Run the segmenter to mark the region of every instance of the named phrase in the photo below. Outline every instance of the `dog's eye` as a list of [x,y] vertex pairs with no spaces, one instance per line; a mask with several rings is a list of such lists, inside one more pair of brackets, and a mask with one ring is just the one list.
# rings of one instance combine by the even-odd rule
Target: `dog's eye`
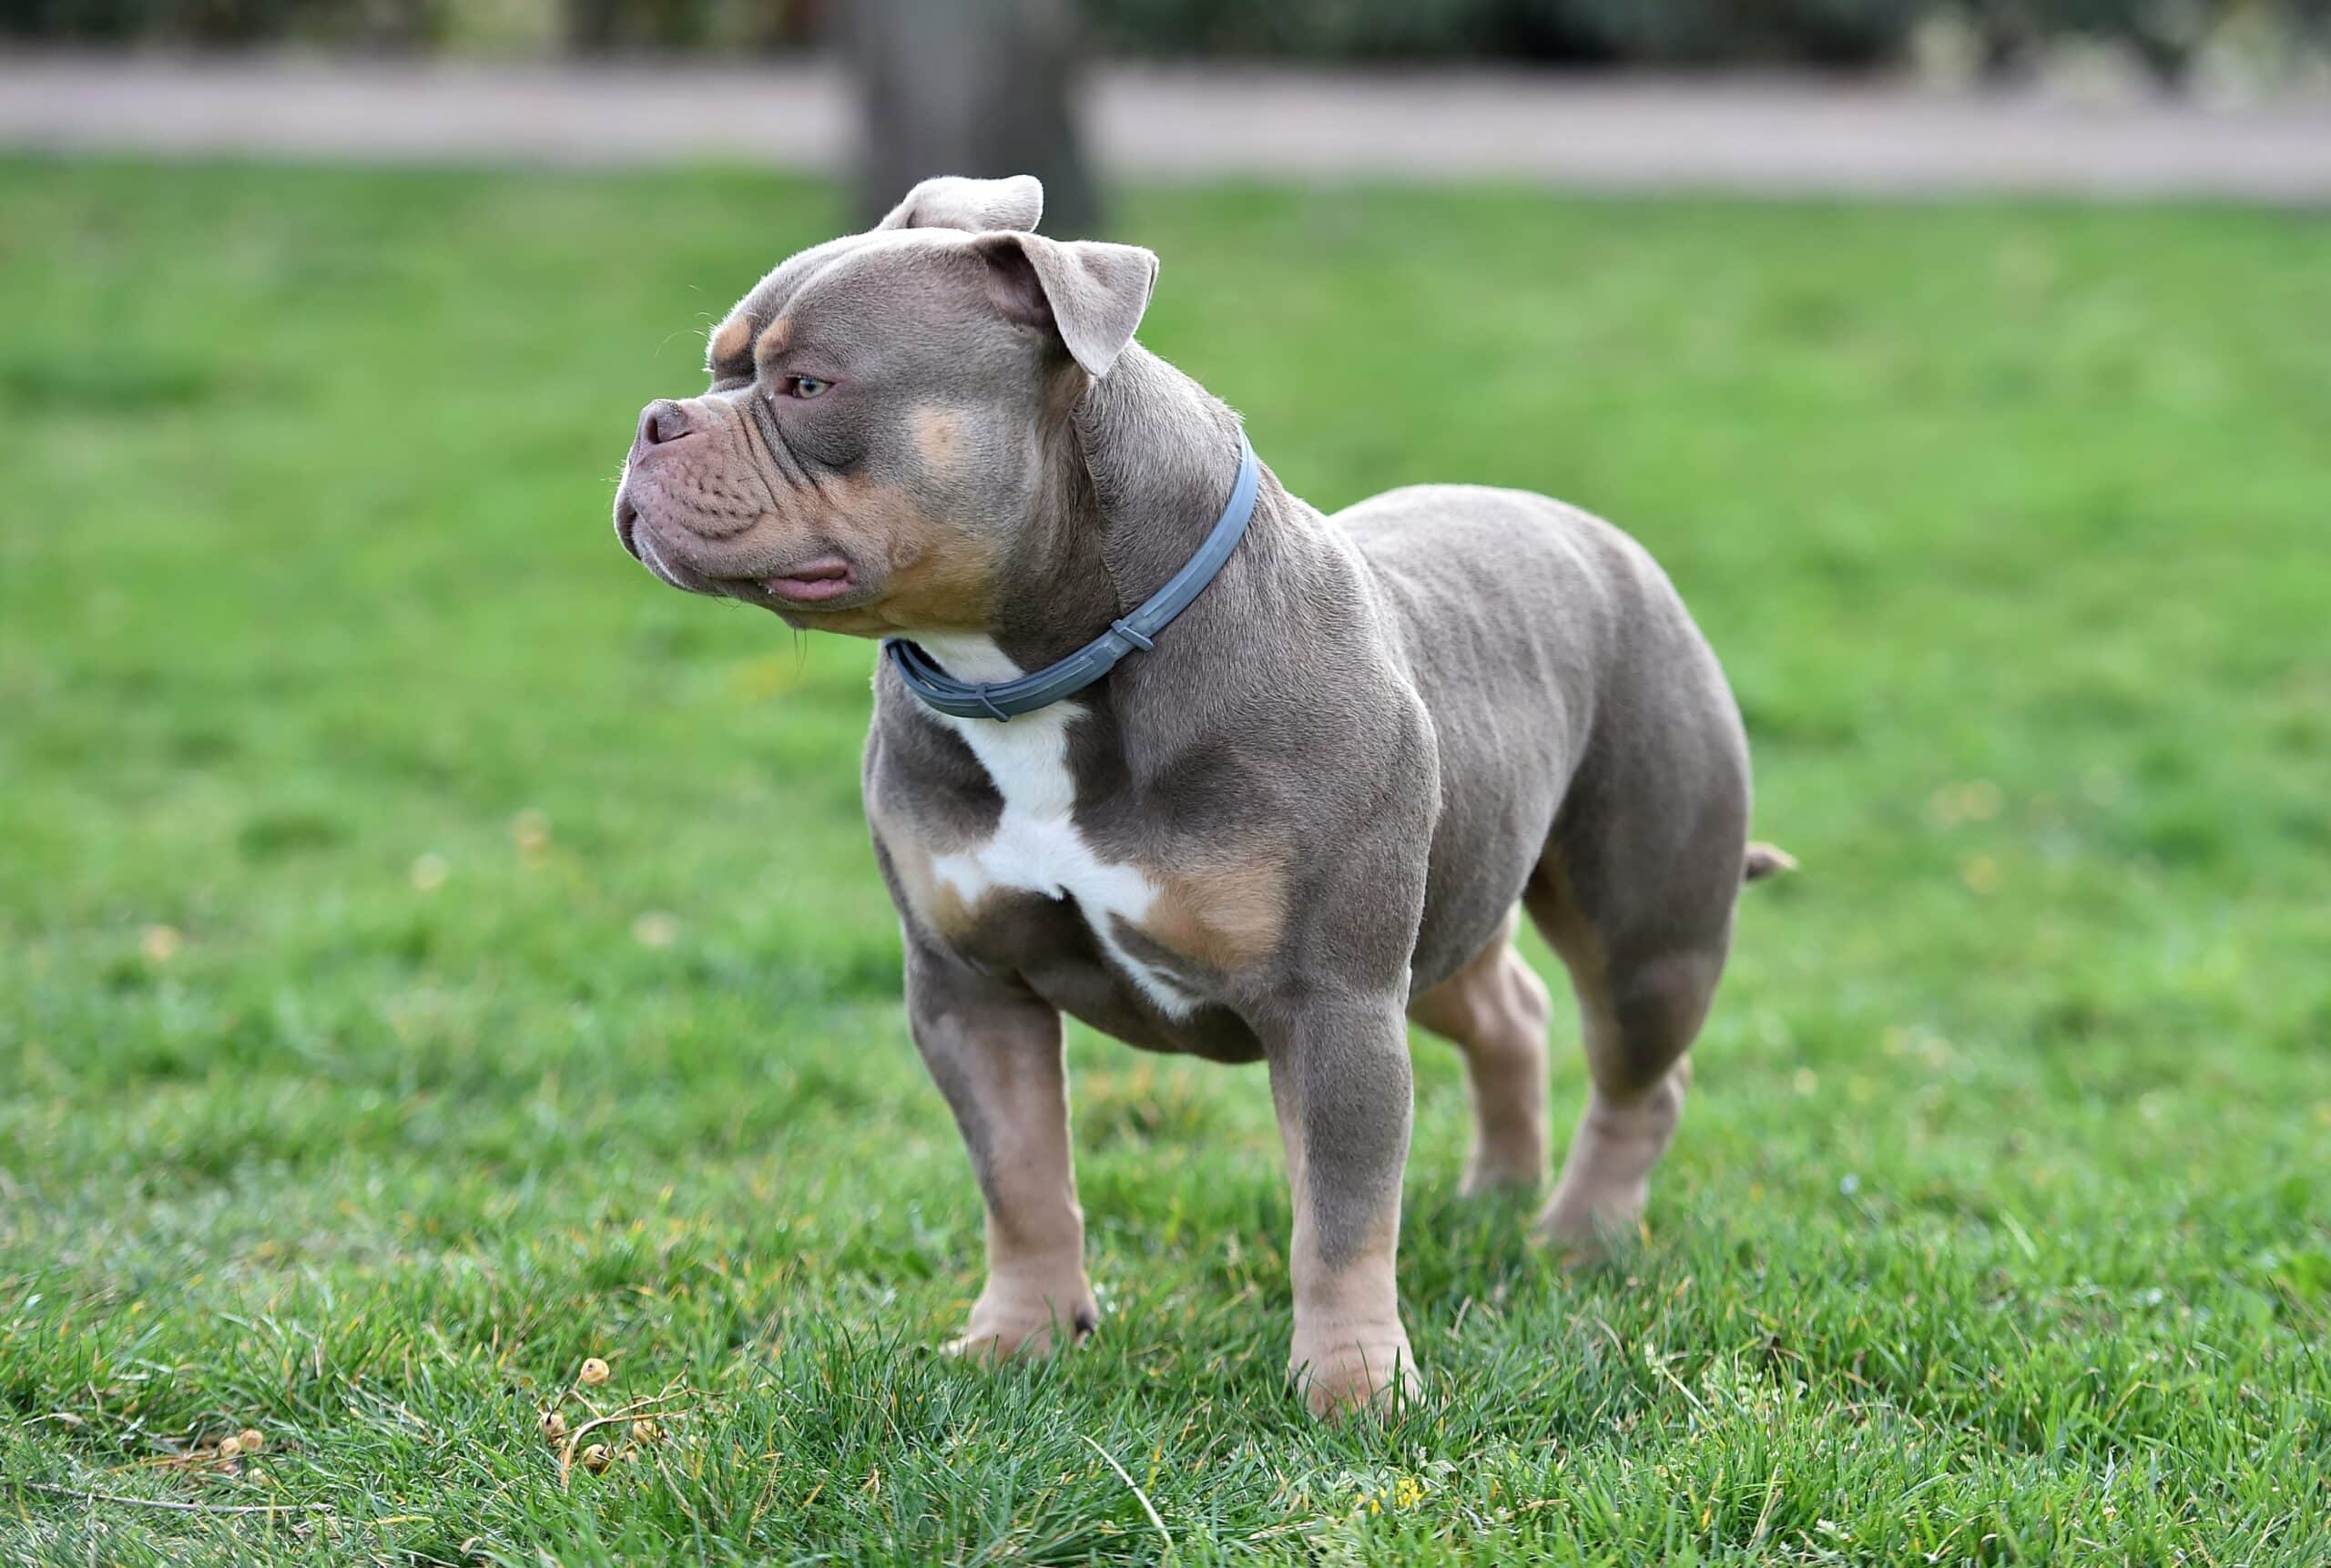
[[819,378],[808,376],[786,376],[779,384],[783,395],[798,399],[808,400],[821,396],[830,390],[832,383]]

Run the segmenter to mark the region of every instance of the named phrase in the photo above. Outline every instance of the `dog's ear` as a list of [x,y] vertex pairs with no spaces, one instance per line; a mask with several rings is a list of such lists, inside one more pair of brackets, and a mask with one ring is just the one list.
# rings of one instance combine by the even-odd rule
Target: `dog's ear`
[[976,232],[1002,230],[1033,231],[1043,212],[1043,192],[1040,180],[1023,174],[996,180],[940,176],[921,181],[877,225],[878,229],[943,228]]
[[990,292],[1008,320],[1054,331],[1077,363],[1096,379],[1105,375],[1133,338],[1145,311],[1158,271],[1158,257],[1144,248],[1096,241],[1060,242],[1022,232],[982,237],[973,247],[988,265]]

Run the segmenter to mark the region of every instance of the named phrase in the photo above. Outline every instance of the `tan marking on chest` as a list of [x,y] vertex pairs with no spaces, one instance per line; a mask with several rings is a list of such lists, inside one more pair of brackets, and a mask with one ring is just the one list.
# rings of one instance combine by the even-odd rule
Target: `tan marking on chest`
[[953,945],[961,946],[977,929],[986,900],[984,896],[967,901],[956,886],[936,872],[934,850],[913,832],[885,815],[876,817],[873,824],[915,920],[927,930]]
[[1252,858],[1158,876],[1159,894],[1140,929],[1165,948],[1222,972],[1237,972],[1267,961],[1276,950],[1286,920],[1287,874],[1283,857],[1262,853]]

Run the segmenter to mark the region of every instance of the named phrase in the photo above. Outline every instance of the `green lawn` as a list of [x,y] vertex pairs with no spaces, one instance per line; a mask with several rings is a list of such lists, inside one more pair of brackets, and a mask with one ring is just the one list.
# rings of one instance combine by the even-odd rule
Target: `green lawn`
[[[871,650],[660,589],[615,545],[606,513],[637,404],[696,384],[703,331],[768,264],[836,227],[826,189],[737,174],[595,178],[15,164],[0,185],[0,1562],[1105,1561],[1264,1559],[2325,1562],[2331,1532],[2331,221],[2243,210],[1559,200],[1512,190],[1135,193],[1121,227],[1166,259],[1144,338],[1238,406],[1281,477],[1325,507],[1405,481],[1461,477],[1546,489],[1617,519],[1664,559],[1730,668],[1757,749],[1760,833],[1801,857],[1800,875],[1753,893],[1642,1252],[1624,1268],[1564,1278],[1521,1245],[1526,1212],[1458,1201],[1465,1103],[1454,1053],[1422,1041],[1401,1284],[1432,1402],[1390,1424],[1315,1429],[1284,1389],[1288,1207],[1263,1077],[1074,1040],[1078,1147],[1104,1330],[1075,1356],[991,1377],[934,1357],[979,1284],[979,1210],[956,1135],[903,1031],[895,928],[870,858],[855,785]],[[672,1390],[667,1441],[563,1489],[536,1419],[591,1354],[614,1363],[597,1404]],[[1583,1082],[1566,1018],[1554,1053],[1565,1127]],[[234,1467],[188,1452],[249,1426],[267,1447]],[[302,1511],[276,1516],[144,1508],[87,1494]]]

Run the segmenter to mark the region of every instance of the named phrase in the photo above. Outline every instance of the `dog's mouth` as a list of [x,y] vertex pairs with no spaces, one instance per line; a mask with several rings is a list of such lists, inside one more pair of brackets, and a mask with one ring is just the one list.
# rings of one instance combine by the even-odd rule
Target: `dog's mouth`
[[829,603],[850,594],[857,586],[855,574],[850,563],[839,555],[829,555],[794,567],[782,574],[757,579],[756,585],[772,599],[794,606],[812,606]]
[[784,563],[775,572],[687,560],[667,544],[659,545],[657,535],[626,486],[616,496],[614,522],[618,539],[624,549],[666,584],[696,593],[732,597],[779,610],[830,608],[857,595],[861,584],[853,563],[832,550],[799,563]]

